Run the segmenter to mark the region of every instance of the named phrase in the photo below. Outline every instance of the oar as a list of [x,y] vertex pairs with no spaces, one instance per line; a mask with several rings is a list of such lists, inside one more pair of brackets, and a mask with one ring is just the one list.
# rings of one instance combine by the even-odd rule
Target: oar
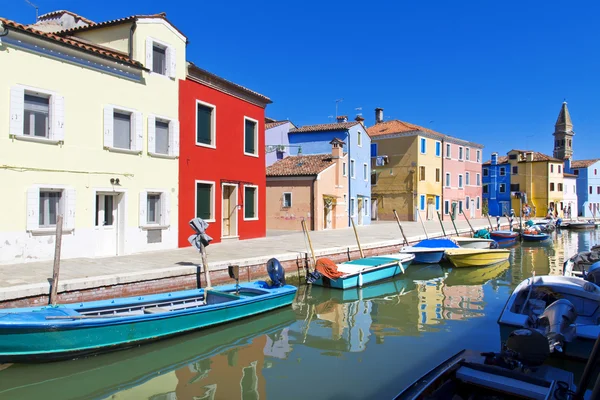
[[420,221],[426,237],[426,239],[429,239],[428,234],[425,227],[424,223],[420,214],[420,212],[418,208],[416,209],[417,213],[417,216]]
[[358,246],[360,252],[361,258],[364,258],[364,254],[360,243],[356,228],[353,218],[351,218],[351,221],[354,232]]
[[409,243],[406,237],[400,222],[399,218],[395,209],[393,211],[395,218],[397,222],[404,240],[404,244],[405,246],[409,246]]
[[313,268],[316,267],[316,260],[315,255],[310,237],[308,231],[308,230],[306,227],[306,223],[304,219],[301,222],[302,227],[304,232],[305,233],[308,240],[309,245],[313,262]]
[[465,218],[465,219],[467,222],[472,232],[472,235],[476,234],[475,233],[475,232],[469,220],[464,212],[462,212],[462,213]]
[[441,225],[442,230],[444,237],[447,237],[447,235],[444,228],[440,212],[438,211],[437,210],[438,219]]

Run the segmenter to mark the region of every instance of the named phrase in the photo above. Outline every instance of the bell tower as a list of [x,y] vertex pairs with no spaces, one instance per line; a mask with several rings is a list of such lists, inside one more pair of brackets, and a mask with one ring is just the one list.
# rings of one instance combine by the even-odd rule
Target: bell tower
[[570,115],[568,110],[566,100],[562,105],[558,118],[555,124],[555,130],[553,134],[554,138],[554,146],[553,157],[562,160],[571,159],[573,153],[572,146],[572,140],[575,133],[573,130],[573,126]]

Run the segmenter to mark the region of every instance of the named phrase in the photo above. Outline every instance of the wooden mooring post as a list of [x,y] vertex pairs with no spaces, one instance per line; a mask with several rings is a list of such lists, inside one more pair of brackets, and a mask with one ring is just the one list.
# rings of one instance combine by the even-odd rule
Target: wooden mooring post
[[57,215],[56,227],[55,250],[54,257],[53,270],[52,283],[49,302],[53,306],[55,306],[57,302],[57,293],[59,278],[60,262],[60,258],[62,239],[63,215]]

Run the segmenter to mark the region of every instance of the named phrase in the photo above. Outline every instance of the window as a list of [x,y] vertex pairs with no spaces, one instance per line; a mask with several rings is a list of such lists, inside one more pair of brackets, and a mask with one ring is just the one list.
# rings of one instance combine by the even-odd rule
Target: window
[[470,206],[470,197],[468,196],[466,196],[465,201],[465,208],[468,210]]
[[462,161],[463,159],[463,147],[460,147],[459,145],[459,154],[458,159]]
[[515,154],[511,154],[507,157],[512,160],[516,160],[517,159],[517,155]]
[[451,144],[447,143],[446,146],[446,158],[451,158]]
[[440,157],[441,155],[441,142],[437,141],[435,143],[435,156]]
[[196,217],[200,218],[207,221],[215,221],[214,210],[214,201],[215,195],[214,186],[214,182],[196,181]]
[[550,164],[550,172],[553,173],[554,171],[554,165],[552,164]]
[[463,176],[464,175],[460,174],[458,176],[458,188],[463,188]]
[[11,88],[10,95],[10,119],[9,133],[16,138],[23,139],[44,140],[60,142],[64,140],[64,98],[54,93],[33,88],[18,85]]
[[557,186],[557,190],[562,192],[563,190],[563,185],[562,183],[558,183]]
[[34,231],[40,230],[43,232],[48,231],[54,234],[58,215],[63,215],[63,230],[72,230],[74,227],[75,203],[75,190],[69,188],[59,187],[42,187],[36,186],[27,190],[27,197],[26,201],[27,211],[27,231]]
[[[170,205],[170,192],[163,190],[151,190],[140,192],[140,211],[139,219],[141,227],[165,227],[169,225]],[[112,203],[115,197],[116,196],[106,195],[104,196],[97,196],[97,202],[103,199],[105,203],[108,201]],[[111,210],[113,206],[105,204],[104,210]],[[109,213],[104,212],[105,216]]]
[[578,171],[577,169],[573,171],[574,175],[579,175],[579,169]]
[[62,213],[61,206],[62,191],[52,191],[40,190],[39,197],[39,228],[53,227],[56,226],[57,220],[57,216]]
[[468,162],[470,159],[470,148],[466,148],[465,151],[465,158]]
[[466,185],[470,185],[470,172],[466,172],[465,177],[465,183]]
[[142,114],[133,110],[119,107],[104,106],[104,147],[110,150],[116,150],[114,149],[129,151],[136,153],[141,153],[143,146],[143,131]]
[[480,208],[480,197],[476,197],[476,209],[479,210]]
[[420,141],[420,152],[423,154],[427,153],[426,152],[426,140],[425,138],[421,138]]
[[346,162],[343,162],[342,166],[343,176],[347,176],[347,172],[346,167],[347,169]]
[[244,117],[244,154],[258,157],[258,121],[251,119],[247,117]]
[[440,182],[441,176],[441,172],[440,168],[436,168],[436,176],[435,180],[436,182]]
[[506,191],[506,184],[504,183],[500,183],[499,186],[499,192],[501,193],[505,193]]
[[478,172],[476,175],[476,185],[479,186],[481,185],[481,176]]
[[292,207],[292,193],[290,192],[284,192],[283,195],[283,207],[286,208]]
[[[161,193],[147,193],[147,224],[159,224],[161,221]],[[112,196],[107,196],[107,198],[112,198]]]
[[510,190],[516,192],[520,190],[520,184],[510,184]]
[[215,130],[216,128],[216,106],[196,100],[197,105],[196,114],[196,145],[215,148],[216,144]]
[[501,167],[499,170],[499,175],[501,176],[505,176],[506,174],[506,172],[505,167]]
[[258,186],[244,186],[244,220],[258,220],[258,201],[257,197],[258,193]]
[[597,169],[594,169],[594,175],[597,175]]
[[350,200],[350,215],[353,216],[355,215],[355,200],[356,199],[352,198]]
[[450,201],[446,200],[444,202],[444,210],[443,210],[445,215],[448,215],[449,213],[449,202]]
[[377,183],[377,179],[378,175],[377,175],[376,171],[372,171],[371,174],[371,185],[376,185]]
[[482,188],[482,192],[483,194],[487,194],[489,193],[488,184],[483,184]]
[[550,184],[550,191],[554,191],[555,189],[555,185],[552,181]]
[[363,132],[359,131],[357,133],[357,145],[360,147],[362,147],[362,133]]
[[451,185],[451,175],[450,173],[446,173],[445,176],[445,185],[446,187],[450,187]]
[[369,214],[368,201],[370,201],[366,198],[364,198],[363,201],[363,215],[367,215]]
[[600,194],[600,186],[597,186],[597,194]]
[[518,166],[513,166],[512,169],[512,173],[513,175],[517,175],[518,173]]
[[558,165],[558,172],[559,174],[562,173],[562,166],[560,165]]
[[463,202],[461,199],[458,204],[459,205],[458,209],[459,207],[458,213],[461,214],[463,210]]
[[483,168],[483,176],[486,177],[490,174],[489,173],[488,168]]
[[425,195],[420,195],[420,210],[425,210]]
[[127,113],[115,111],[113,116],[114,122],[114,138],[113,147],[117,148],[126,149],[131,149],[131,138],[132,140],[131,130],[132,120],[131,113]]
[[478,150],[476,152],[476,162],[479,162],[477,163],[481,162],[481,152],[482,151]]
[[589,186],[589,194],[592,194],[592,186]]
[[355,164],[355,160],[351,160],[350,163],[350,174],[351,178],[355,178],[355,167],[354,169]]
[[154,73],[166,76],[174,79],[176,75],[176,55],[175,48],[155,39],[147,38],[146,41],[146,67]]
[[166,156],[179,156],[179,122],[175,120],[170,120],[170,119],[153,115],[148,115],[148,153],[153,155]]
[[368,166],[365,162],[363,165],[363,176],[365,181],[368,181],[369,174],[368,173]]
[[420,181],[424,181],[426,180],[425,175],[426,169],[425,171],[425,166],[420,166],[419,169],[419,179]]

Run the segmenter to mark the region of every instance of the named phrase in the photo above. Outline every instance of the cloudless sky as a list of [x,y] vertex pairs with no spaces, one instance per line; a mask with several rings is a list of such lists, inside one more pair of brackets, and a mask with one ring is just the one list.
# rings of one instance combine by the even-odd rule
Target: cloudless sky
[[[187,59],[205,69],[270,97],[274,102],[267,107],[266,116],[278,119],[290,119],[297,125],[332,122],[336,111],[336,99],[344,99],[338,105],[338,114],[353,118],[361,112],[368,127],[374,124],[374,107],[384,107],[384,119],[398,119],[424,126],[442,133],[483,144],[485,160],[494,150],[503,155],[512,148],[526,148],[552,155],[554,125],[562,103],[566,98],[574,125],[574,159],[600,158],[600,23],[600,1],[448,1],[444,0],[380,1],[287,1],[283,0],[245,1],[29,0],[39,7],[40,14],[64,8],[98,22],[138,14],[167,13],[167,18],[188,36]],[[23,0],[0,0],[0,15],[26,24],[35,22],[35,9]]]

